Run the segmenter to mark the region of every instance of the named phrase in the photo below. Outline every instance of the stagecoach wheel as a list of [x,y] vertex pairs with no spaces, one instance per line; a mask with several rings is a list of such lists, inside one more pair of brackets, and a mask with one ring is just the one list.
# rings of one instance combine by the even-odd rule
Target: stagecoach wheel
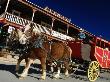
[[99,63],[97,61],[93,61],[89,64],[88,73],[88,78],[90,82],[94,82],[98,77],[100,72],[99,67]]

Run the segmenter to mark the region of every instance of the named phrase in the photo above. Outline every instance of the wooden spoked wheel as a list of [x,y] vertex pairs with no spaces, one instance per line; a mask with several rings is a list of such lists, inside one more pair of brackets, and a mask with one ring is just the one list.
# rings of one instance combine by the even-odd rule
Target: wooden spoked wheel
[[98,77],[100,72],[99,67],[99,63],[97,61],[93,61],[89,64],[88,73],[88,78],[90,82],[94,82]]

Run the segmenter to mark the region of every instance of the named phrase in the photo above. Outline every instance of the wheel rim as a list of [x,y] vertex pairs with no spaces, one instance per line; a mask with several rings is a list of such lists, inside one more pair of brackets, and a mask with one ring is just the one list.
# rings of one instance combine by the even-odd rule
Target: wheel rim
[[99,72],[99,63],[97,61],[93,61],[89,64],[88,73],[88,77],[89,81],[94,81],[98,78],[100,70]]

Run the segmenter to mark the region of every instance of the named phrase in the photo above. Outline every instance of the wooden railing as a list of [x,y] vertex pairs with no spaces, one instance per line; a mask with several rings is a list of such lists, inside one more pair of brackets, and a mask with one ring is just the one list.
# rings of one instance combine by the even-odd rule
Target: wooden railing
[[26,26],[26,23],[27,25],[30,21],[27,20],[17,16],[9,13],[5,13],[5,19],[11,22],[22,26]]

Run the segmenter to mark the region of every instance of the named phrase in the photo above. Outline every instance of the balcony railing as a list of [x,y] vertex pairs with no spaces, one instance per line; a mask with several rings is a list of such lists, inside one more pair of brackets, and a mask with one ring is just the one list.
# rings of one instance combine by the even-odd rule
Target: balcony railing
[[30,21],[27,20],[22,18],[15,15],[13,15],[9,13],[5,13],[5,19],[11,22],[22,26],[26,26],[26,23],[27,25]]
[[[63,34],[53,30],[52,31],[50,34],[50,29],[44,26],[34,23],[35,25],[34,26],[39,29],[42,33],[44,33],[48,35],[53,35],[51,36],[55,37],[59,39],[66,40],[67,39],[71,40],[75,39],[71,37]],[[3,15],[0,15],[6,19],[4,20],[6,20],[13,23],[23,26],[23,27],[30,23],[32,21],[27,20],[12,14],[8,13],[4,13]]]

